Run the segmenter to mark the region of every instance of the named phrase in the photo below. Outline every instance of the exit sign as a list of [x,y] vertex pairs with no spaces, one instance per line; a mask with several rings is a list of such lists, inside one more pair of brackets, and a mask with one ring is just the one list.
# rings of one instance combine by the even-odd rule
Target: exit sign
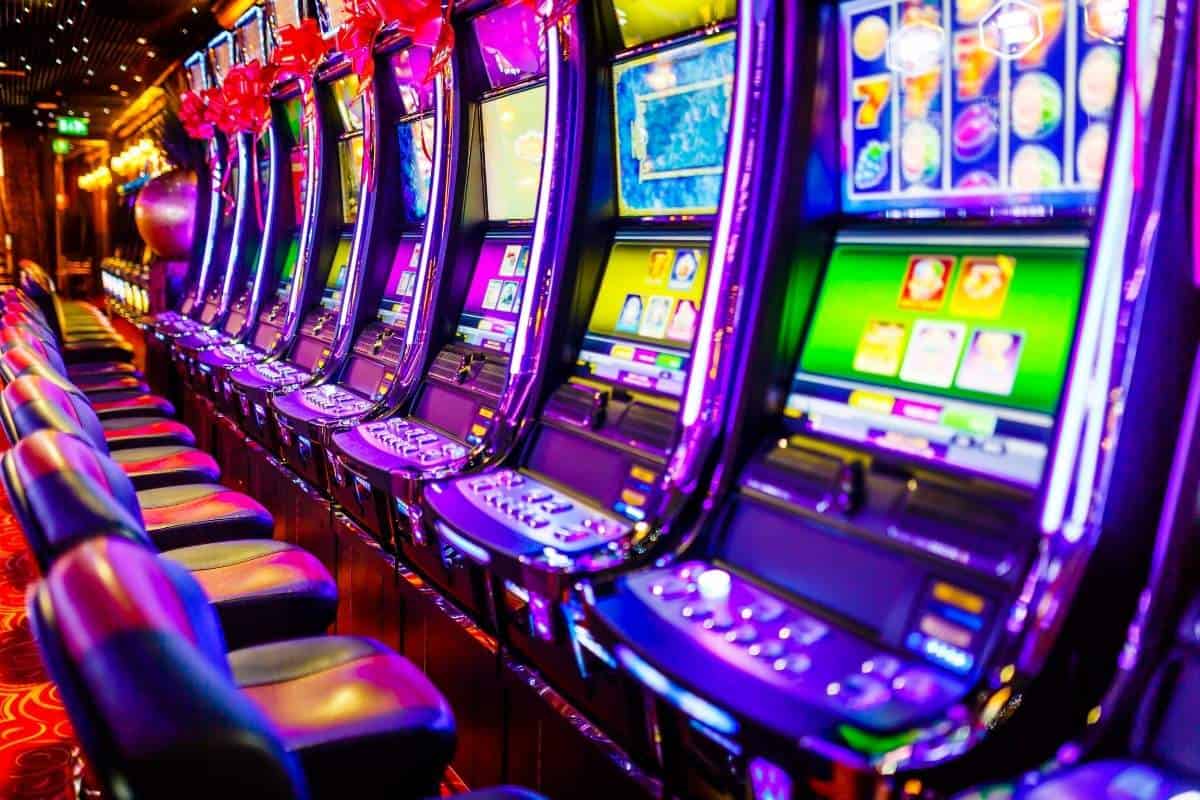
[[89,119],[84,117],[62,116],[57,116],[57,129],[60,134],[75,136],[87,136],[89,132]]

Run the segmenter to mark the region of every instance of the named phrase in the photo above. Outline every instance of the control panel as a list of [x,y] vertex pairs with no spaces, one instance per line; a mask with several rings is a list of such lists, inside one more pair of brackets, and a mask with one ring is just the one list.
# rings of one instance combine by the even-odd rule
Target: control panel
[[364,413],[372,407],[372,403],[353,392],[338,385],[332,384],[324,384],[319,386],[309,387],[301,390],[301,397],[305,405],[309,408],[327,415],[338,417],[354,415]]
[[501,469],[482,476],[459,478],[458,482],[465,484],[464,496],[478,509],[510,529],[536,542],[566,552],[578,552],[624,538],[633,531],[629,522],[604,512],[552,488],[529,476],[510,469]]
[[667,568],[632,574],[626,580],[627,586],[647,609],[727,662],[809,705],[843,716],[857,724],[876,731],[898,730],[962,699],[968,687],[955,678],[833,626],[788,601],[770,593],[732,573],[696,560]]
[[258,376],[278,386],[303,383],[312,377],[310,373],[286,362],[276,361],[254,364],[253,369]]
[[398,457],[415,468],[426,469],[439,467],[465,457],[468,451],[464,445],[410,419],[395,418],[363,425],[361,429],[364,438],[374,446]]

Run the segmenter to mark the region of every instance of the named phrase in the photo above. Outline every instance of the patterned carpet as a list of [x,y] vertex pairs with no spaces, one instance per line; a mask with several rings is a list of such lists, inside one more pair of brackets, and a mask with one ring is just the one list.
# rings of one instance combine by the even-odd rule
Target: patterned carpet
[[47,680],[30,632],[24,604],[26,588],[36,577],[36,567],[28,556],[22,535],[3,494],[0,490],[0,800],[28,800],[33,799],[75,800],[81,765],[78,749],[55,686]]

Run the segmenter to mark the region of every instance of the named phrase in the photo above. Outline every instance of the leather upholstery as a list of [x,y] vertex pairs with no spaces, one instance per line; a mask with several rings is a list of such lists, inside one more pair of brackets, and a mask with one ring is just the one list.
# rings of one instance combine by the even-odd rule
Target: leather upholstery
[[415,665],[372,640],[346,637],[322,637],[253,647],[228,654],[235,680],[278,729],[286,748],[298,756],[315,795],[332,797],[345,790],[347,775],[355,776],[355,791],[361,796],[419,796],[435,792],[443,770],[453,754],[455,739],[453,714],[446,701]]
[[115,451],[110,455],[130,478],[138,490],[190,483],[216,483],[220,478],[220,470],[215,458],[199,449],[177,445],[166,445],[153,447],[124,449]]
[[196,441],[193,432],[181,422],[157,417],[123,417],[125,418],[107,419],[102,422],[105,438],[111,449],[154,446],[173,444],[194,445]]
[[163,557],[186,568],[200,584],[217,613],[229,648],[238,648],[267,641],[320,634],[332,624],[336,613],[337,595],[336,582],[318,559],[307,551],[283,542],[268,539],[223,542],[178,549],[165,553]]
[[0,356],[0,377],[7,382],[24,375],[37,375],[55,383],[68,393],[81,396],[101,418],[111,418],[135,416],[168,416],[174,413],[174,407],[162,397],[149,394],[140,389],[109,389],[83,394],[65,375],[63,368],[57,366],[54,360],[45,358],[42,354],[54,352],[46,348],[38,349],[36,342],[11,347]]
[[147,531],[158,550],[168,550],[210,542],[250,538],[271,538],[273,531],[273,519],[267,510],[254,499],[216,484],[189,484],[141,491],[137,493]]
[[196,601],[200,589],[175,565],[162,563],[144,549],[116,540],[100,539],[81,546],[59,561],[36,591],[31,602],[31,618],[41,656],[57,686],[93,771],[111,796],[205,798],[304,798],[308,796],[295,759],[284,749],[262,713],[231,684],[217,625],[206,603]]

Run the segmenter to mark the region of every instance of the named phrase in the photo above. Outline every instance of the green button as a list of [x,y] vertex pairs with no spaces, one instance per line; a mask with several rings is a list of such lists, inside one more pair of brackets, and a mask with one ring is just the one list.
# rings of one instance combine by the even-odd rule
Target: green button
[[987,437],[993,435],[997,420],[995,415],[986,412],[960,407],[949,407],[942,413],[941,423],[946,427],[967,432],[977,436]]
[[678,356],[669,354],[659,354],[656,359],[656,365],[663,368],[677,370],[682,368],[682,358]]

